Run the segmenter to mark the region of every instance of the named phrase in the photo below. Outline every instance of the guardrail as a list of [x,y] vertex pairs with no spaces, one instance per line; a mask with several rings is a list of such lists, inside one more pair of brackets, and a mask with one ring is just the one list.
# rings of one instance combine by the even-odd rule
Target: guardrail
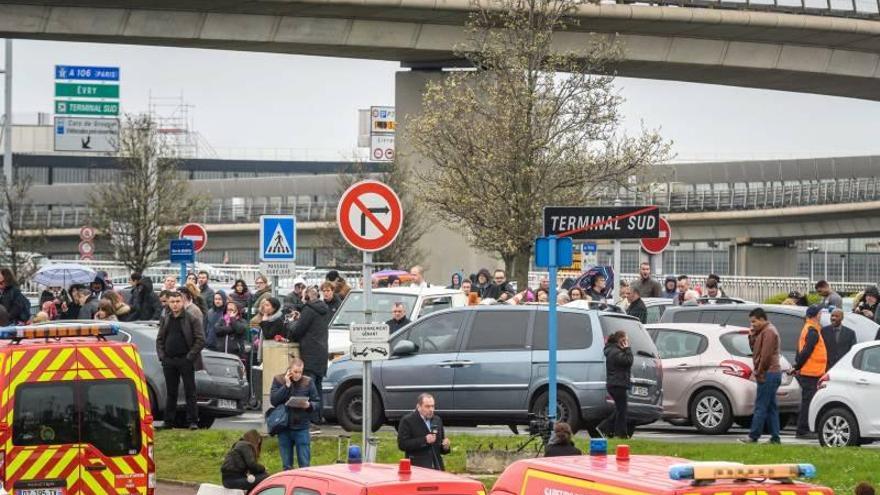
[[[730,276],[724,275],[722,283],[722,288],[728,296],[735,297],[759,303],[763,302],[768,298],[781,293],[787,293],[795,290],[805,293],[814,292],[814,283],[806,277],[756,277]],[[843,293],[853,293],[863,290],[867,284],[856,282],[832,282],[831,284],[834,290]],[[707,274],[687,274],[693,287],[701,287],[707,278]],[[537,287],[540,278],[548,276],[548,272],[529,272],[529,286]],[[559,271],[558,281],[559,285],[567,278],[577,278],[581,272],[569,272]],[[634,281],[638,278],[639,274],[623,273],[621,279],[629,282]],[[663,283],[662,278],[653,277],[659,282]]]
[[664,212],[722,211],[778,208],[875,201],[880,200],[880,177],[864,178],[839,179],[832,182],[805,182],[797,184],[787,184],[771,183],[758,186],[728,187],[711,190],[697,190],[693,185],[689,191],[675,191],[681,184],[667,184],[664,191],[645,193],[637,193],[629,191],[608,192],[601,195],[598,204],[608,204],[618,198],[623,205],[655,204]]
[[[227,201],[214,201],[202,211],[194,216],[194,220],[206,224],[258,223],[261,215],[274,214],[280,215],[284,214],[295,215],[299,222],[334,220],[338,201],[329,199],[315,202],[302,202],[298,204],[277,204],[253,202],[238,204]],[[86,205],[38,205],[32,204],[20,209],[15,220],[19,228],[78,228],[89,223],[93,211]]]
[[646,2],[631,0],[620,0],[612,3],[657,5],[662,6],[704,8],[734,10],[755,10],[794,14],[825,15],[838,17],[867,18],[871,19],[880,17],[880,2],[873,0],[742,0],[722,0],[718,1],[706,0],[662,0]]

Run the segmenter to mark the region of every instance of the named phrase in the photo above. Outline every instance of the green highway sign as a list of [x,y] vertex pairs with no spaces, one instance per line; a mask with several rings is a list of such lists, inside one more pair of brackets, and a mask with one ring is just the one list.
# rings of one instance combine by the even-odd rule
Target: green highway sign
[[119,102],[105,102],[73,100],[65,101],[55,100],[55,113],[61,115],[96,115],[117,116],[119,113]]
[[113,84],[70,83],[61,83],[55,82],[55,97],[62,97],[99,98],[115,99],[119,98],[119,85]]

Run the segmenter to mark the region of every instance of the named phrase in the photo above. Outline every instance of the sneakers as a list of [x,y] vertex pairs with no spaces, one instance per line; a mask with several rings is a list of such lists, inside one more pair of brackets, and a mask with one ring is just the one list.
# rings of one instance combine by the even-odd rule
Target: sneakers
[[198,430],[199,428],[198,424],[196,423],[190,423],[188,427],[189,430]]
[[769,442],[771,444],[781,445],[781,439],[777,437],[778,438],[771,438]]
[[738,442],[746,444],[751,444],[758,443],[758,440],[750,437],[744,437],[738,439]]

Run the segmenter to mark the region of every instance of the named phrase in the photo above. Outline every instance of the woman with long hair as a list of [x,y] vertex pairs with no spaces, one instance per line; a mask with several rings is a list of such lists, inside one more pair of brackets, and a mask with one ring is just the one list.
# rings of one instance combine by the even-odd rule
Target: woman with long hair
[[[261,450],[262,438],[258,430],[249,430],[237,441],[227,453],[221,468],[222,483],[225,488],[243,490],[248,493],[268,476],[266,469],[259,461]],[[254,481],[248,481],[248,475],[253,475]]]

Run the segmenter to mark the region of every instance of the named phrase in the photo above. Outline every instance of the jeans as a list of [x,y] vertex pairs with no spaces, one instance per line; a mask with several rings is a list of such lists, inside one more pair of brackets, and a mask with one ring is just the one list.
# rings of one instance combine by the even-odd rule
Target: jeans
[[269,476],[269,474],[264,472],[255,476],[255,480],[252,482],[248,481],[247,477],[238,475],[222,475],[222,484],[224,488],[244,490],[246,493],[250,493],[253,488]]
[[174,423],[176,415],[179,385],[182,378],[186,402],[186,419],[188,424],[196,424],[198,420],[198,411],[196,399],[195,371],[193,363],[184,357],[166,357],[162,363],[162,367],[165,380],[167,393],[164,419],[167,426]]
[[781,384],[781,372],[767,372],[763,383],[758,383],[756,399],[749,437],[753,440],[759,439],[765,427],[765,423],[769,423],[771,441],[779,441],[780,435],[780,427],[779,412],[776,394],[778,389]]
[[278,435],[279,448],[283,467],[285,471],[293,468],[293,453],[295,447],[298,467],[302,468],[310,466],[310,433],[308,427],[301,429],[284,429]]
[[314,409],[311,413],[311,423],[318,425],[323,423],[322,404],[322,379],[323,377],[311,371],[305,371],[303,375],[309,376],[315,385],[319,399]]
[[800,412],[798,416],[797,430],[796,435],[805,435],[810,433],[808,413],[810,404],[817,391],[818,378],[798,375],[797,379],[801,388],[802,397],[801,399]]

